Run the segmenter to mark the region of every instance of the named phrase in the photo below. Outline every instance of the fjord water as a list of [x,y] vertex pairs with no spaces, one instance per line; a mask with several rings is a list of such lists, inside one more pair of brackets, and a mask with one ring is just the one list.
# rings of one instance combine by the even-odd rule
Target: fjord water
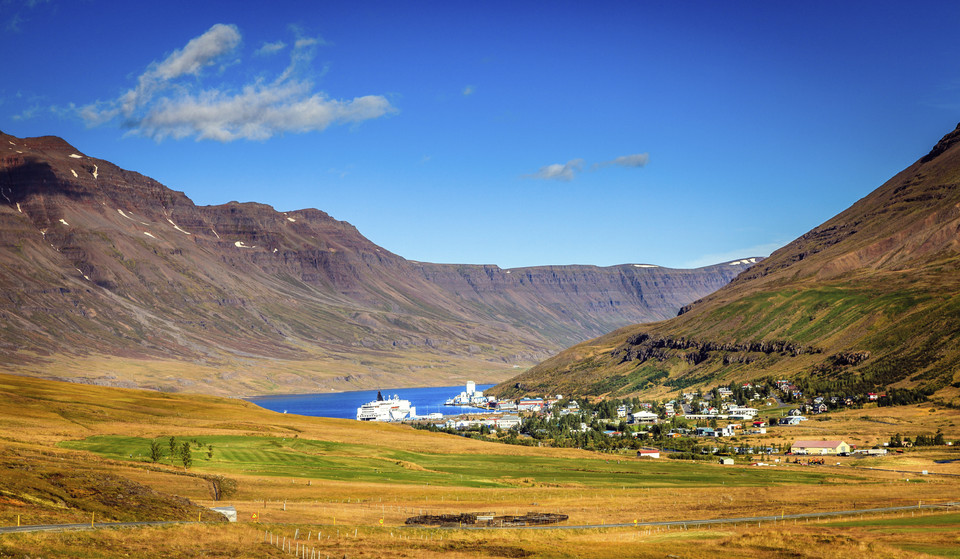
[[[377,398],[377,390],[288,395],[276,395],[252,397],[247,400],[261,407],[277,412],[320,417],[355,419],[358,407]],[[401,399],[409,400],[421,416],[437,412],[447,415],[456,415],[479,410],[473,407],[445,406],[444,402],[465,390],[464,384],[458,386],[386,389],[379,390],[385,399],[397,394]],[[476,390],[485,390],[495,385],[491,384],[482,385],[477,383]]]

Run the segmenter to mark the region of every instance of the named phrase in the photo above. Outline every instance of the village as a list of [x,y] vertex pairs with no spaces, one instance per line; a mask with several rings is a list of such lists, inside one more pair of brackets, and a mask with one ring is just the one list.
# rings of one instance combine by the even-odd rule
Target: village
[[[891,405],[888,395],[870,392],[841,396],[834,394],[816,394],[805,397],[803,390],[787,380],[768,381],[719,386],[709,391],[681,392],[671,400],[651,402],[636,399],[575,400],[559,395],[503,400],[484,396],[468,383],[467,390],[458,396],[459,401],[468,400],[485,411],[450,417],[433,416],[412,421],[415,427],[505,443],[532,446],[568,447],[624,454],[635,452],[638,458],[709,460],[731,465],[737,460],[759,465],[783,463],[822,465],[825,457],[879,456],[915,443],[898,433],[887,441],[865,448],[840,440],[809,440],[791,437],[790,428],[827,413],[849,408]],[[917,436],[916,444],[951,444],[939,434],[931,437]]]

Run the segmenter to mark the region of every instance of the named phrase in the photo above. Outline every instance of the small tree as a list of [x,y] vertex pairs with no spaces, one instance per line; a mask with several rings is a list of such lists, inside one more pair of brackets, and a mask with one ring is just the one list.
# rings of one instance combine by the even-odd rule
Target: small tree
[[208,453],[207,451],[208,457],[208,459],[212,459],[213,455],[213,448],[212,444],[208,444],[207,447]]
[[151,461],[155,463],[159,461],[162,457],[162,452],[161,447],[159,442],[153,439],[150,444],[150,455]]
[[171,460],[175,457],[178,449],[175,437],[171,436],[168,441],[170,452]]
[[186,471],[192,464],[191,446],[190,446],[189,442],[184,442],[180,448],[180,458]]

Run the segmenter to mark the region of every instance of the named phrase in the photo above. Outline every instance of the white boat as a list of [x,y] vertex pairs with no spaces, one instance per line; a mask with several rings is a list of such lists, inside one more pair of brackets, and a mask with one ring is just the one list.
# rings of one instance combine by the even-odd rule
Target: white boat
[[357,409],[357,421],[399,421],[406,418],[416,416],[416,410],[409,400],[402,400],[396,395],[386,399],[382,395],[378,390],[377,400],[364,404]]

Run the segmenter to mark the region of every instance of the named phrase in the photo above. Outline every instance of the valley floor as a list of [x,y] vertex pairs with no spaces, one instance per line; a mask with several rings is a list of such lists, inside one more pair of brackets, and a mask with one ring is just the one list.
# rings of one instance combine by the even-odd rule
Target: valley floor
[[[911,507],[960,501],[960,478],[950,472],[918,474],[934,455],[917,452],[876,460],[871,467],[778,465],[774,467],[727,466],[560,449],[509,446],[414,430],[408,427],[276,414],[236,400],[136,391],[0,376],[0,525],[179,519],[184,525],[80,532],[0,534],[0,557],[285,557],[305,548],[307,557],[714,557],[955,557],[960,546],[960,511]],[[567,526],[596,525],[600,528],[471,530],[408,527],[404,522],[413,515],[485,511],[506,515],[534,511],[568,514]],[[644,522],[781,515],[783,521],[678,527],[643,526]],[[837,518],[789,519],[788,514],[867,509],[903,505],[912,509],[886,513],[855,513]],[[192,463],[188,469],[170,457],[168,438],[191,448]],[[233,505],[238,511],[238,523],[224,523],[207,507]],[[150,441],[162,442],[163,456],[155,463],[149,459]],[[951,421],[960,417],[956,410],[940,410]],[[952,449],[936,449],[938,459],[957,452]],[[295,552],[283,551],[285,537]]]

